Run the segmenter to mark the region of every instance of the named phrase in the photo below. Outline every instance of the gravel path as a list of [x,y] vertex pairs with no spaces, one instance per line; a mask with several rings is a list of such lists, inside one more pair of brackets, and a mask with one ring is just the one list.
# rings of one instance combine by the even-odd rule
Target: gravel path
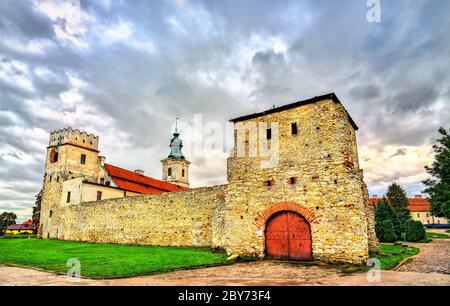
[[[412,258],[413,260],[409,262],[397,269],[397,271],[411,272],[430,273],[437,273],[450,274],[450,239],[435,239],[430,243],[425,244],[407,243],[420,248],[421,252]],[[432,232],[439,233],[436,230]]]
[[111,280],[95,280],[83,279],[76,281],[66,276],[29,269],[5,266],[0,266],[0,285],[151,285],[207,285],[240,286],[253,285],[257,286],[272,285],[333,285],[380,286],[401,285],[405,286],[419,285],[430,286],[441,285],[450,286],[450,265],[450,239],[446,240],[435,240],[428,244],[417,244],[421,251],[412,262],[400,267],[399,271],[381,271],[381,281],[374,283],[368,282],[366,273],[357,273],[350,275],[342,275],[336,267],[314,265],[310,266],[301,264],[270,261],[263,261],[247,263],[241,263],[227,266],[178,271],[164,274]]

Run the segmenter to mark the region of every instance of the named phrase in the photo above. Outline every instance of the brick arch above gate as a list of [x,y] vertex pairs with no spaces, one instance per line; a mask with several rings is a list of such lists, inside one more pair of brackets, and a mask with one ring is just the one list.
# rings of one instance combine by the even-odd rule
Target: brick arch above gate
[[258,226],[260,230],[264,229],[266,223],[270,217],[279,212],[286,211],[291,211],[295,212],[299,214],[303,217],[310,223],[318,223],[321,216],[316,214],[315,212],[310,209],[306,208],[299,204],[295,202],[282,202],[278,203],[273,204],[257,218]]

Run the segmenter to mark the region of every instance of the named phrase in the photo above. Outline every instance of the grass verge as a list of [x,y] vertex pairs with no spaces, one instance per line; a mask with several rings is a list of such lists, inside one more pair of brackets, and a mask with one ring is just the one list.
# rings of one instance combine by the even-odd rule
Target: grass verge
[[426,234],[426,238],[431,239],[450,239],[450,236],[445,234],[435,233],[431,232],[427,232]]
[[193,248],[159,247],[125,245],[111,244],[101,244],[56,240],[28,239],[0,239],[0,263],[35,268],[60,273],[65,273],[71,268],[66,265],[69,259],[76,259],[80,260],[81,276],[95,279],[104,278],[116,278],[168,272],[179,269],[227,264],[227,256],[225,252],[216,252],[206,248]]
[[410,246],[406,246],[387,244],[381,244],[381,248],[382,254],[370,254],[370,258],[376,258],[380,260],[381,268],[383,270],[389,270],[397,266],[399,262],[407,258],[415,255],[419,253],[421,249],[414,247]]

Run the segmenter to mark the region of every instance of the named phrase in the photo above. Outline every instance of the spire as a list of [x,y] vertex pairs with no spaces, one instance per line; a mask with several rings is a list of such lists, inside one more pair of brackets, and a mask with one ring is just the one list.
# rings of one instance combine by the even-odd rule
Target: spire
[[171,140],[170,145],[171,151],[168,157],[171,158],[181,159],[185,159],[185,158],[182,152],[182,148],[183,146],[182,141],[179,137],[178,126],[177,127],[178,122],[178,118],[177,116],[176,121],[175,132],[173,133],[173,137]]

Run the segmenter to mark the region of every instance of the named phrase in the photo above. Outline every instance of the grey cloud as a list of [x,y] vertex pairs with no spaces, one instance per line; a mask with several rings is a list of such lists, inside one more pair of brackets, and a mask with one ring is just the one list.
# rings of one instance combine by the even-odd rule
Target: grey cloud
[[263,67],[267,65],[277,65],[284,64],[285,56],[281,53],[277,53],[273,50],[267,50],[265,51],[260,51],[256,53],[253,57],[252,61],[254,65],[261,66]]
[[[14,137],[10,130],[37,128],[47,131],[64,127],[74,113],[84,107],[89,107],[89,114],[77,117],[78,127],[99,133],[102,153],[107,155],[109,161],[124,167],[145,168],[146,172],[158,177],[160,173],[160,158],[166,157],[171,133],[170,128],[176,116],[190,121],[195,113],[202,113],[206,119],[223,123],[230,118],[328,92],[336,92],[360,127],[358,138],[361,147],[375,143],[378,148],[388,145],[415,146],[427,143],[439,125],[450,122],[448,86],[450,78],[446,72],[450,70],[450,24],[446,12],[450,11],[450,2],[420,1],[414,7],[407,1],[384,1],[381,24],[369,24],[366,19],[367,7],[365,1],[321,1],[288,1],[281,4],[277,1],[208,1],[186,2],[187,7],[178,7],[174,1],[135,1],[127,6],[113,0],[111,8],[107,10],[94,1],[82,1],[82,8],[98,22],[83,37],[90,47],[83,51],[61,43],[55,36],[51,20],[24,1],[1,1],[0,6],[0,51],[7,60],[17,60],[27,64],[34,89],[32,93],[0,81],[0,111],[12,112],[20,118],[19,123],[0,114],[0,136],[13,149],[33,156],[32,164],[20,166],[1,160],[0,182],[21,179],[41,183],[46,142],[42,140],[42,149],[31,148],[25,136]],[[192,173],[192,182],[219,183],[225,181],[225,166],[207,167],[213,161],[208,157],[192,159],[198,165]],[[25,43],[33,39],[51,39],[55,44],[42,54],[29,54],[11,49],[5,42],[8,37]],[[59,95],[72,88],[66,73],[73,73],[89,85],[79,91],[84,98],[82,103],[63,107]],[[102,41],[106,36],[98,36],[102,28],[111,28],[121,21],[132,23],[133,38],[109,44]],[[274,37],[283,41],[287,48],[286,53],[276,52],[275,46],[249,46],[249,42],[256,37],[265,42]],[[57,79],[46,80],[33,73],[37,67],[46,67]],[[249,58],[235,62],[230,60],[237,52],[248,47]],[[213,75],[216,79],[207,84],[197,77],[201,73]],[[155,50],[134,46],[132,41],[151,44]],[[52,110],[57,116],[38,117],[36,113]],[[27,205],[31,207],[35,191],[23,189],[30,199]],[[27,100],[44,101],[31,110]],[[223,86],[230,75],[238,76],[231,85]],[[437,114],[434,107],[439,100],[445,103]],[[406,118],[414,118],[420,125],[409,125]],[[170,20],[177,22],[181,29],[176,29]],[[386,177],[395,180],[396,173]],[[246,91],[237,88],[245,84]]]
[[388,158],[390,158],[398,156],[402,156],[406,155],[407,149],[401,148],[403,149],[399,149],[393,154]]
[[[7,182],[24,180],[37,183],[40,183],[43,177],[44,160],[40,160],[38,163],[27,165],[27,168],[20,165],[7,164],[3,161],[1,165],[2,166],[0,170],[0,176]],[[43,155],[42,158],[46,158]]]
[[350,90],[350,96],[355,99],[358,100],[368,101],[378,97],[381,93],[381,92],[380,88],[375,85],[371,84],[367,85],[357,86]]
[[29,0],[20,1],[8,0],[2,0],[0,3],[0,10],[2,13],[2,17],[0,20],[0,31],[5,33],[12,34],[17,38],[48,38],[50,39],[54,37],[54,32],[51,20],[43,14],[37,11]]
[[17,152],[11,151],[9,152],[4,154],[0,154],[0,157],[6,156],[10,156],[18,160],[22,160],[22,156],[21,158],[20,156]]
[[403,113],[408,112],[415,112],[419,110],[424,107],[431,105],[435,102],[438,96],[437,88],[430,87],[430,84],[421,84],[417,86],[410,86],[402,91],[396,94],[393,98],[394,105],[392,107],[394,113],[397,112]]

